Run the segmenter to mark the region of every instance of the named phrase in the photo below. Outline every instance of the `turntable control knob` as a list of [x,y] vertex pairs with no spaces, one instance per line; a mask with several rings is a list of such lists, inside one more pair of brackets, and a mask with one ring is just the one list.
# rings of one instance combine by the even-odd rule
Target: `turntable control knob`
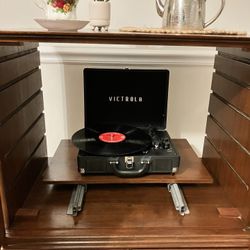
[[158,149],[159,147],[159,143],[160,145],[159,141],[153,141],[153,144],[152,142],[154,149]]
[[163,148],[165,149],[169,149],[170,147],[170,143],[168,139],[164,139],[162,143]]

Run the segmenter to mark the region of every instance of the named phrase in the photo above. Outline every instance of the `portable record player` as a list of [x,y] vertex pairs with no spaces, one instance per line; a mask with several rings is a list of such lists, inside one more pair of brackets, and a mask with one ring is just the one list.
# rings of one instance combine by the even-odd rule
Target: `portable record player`
[[84,71],[84,86],[85,128],[78,131],[72,136],[73,143],[79,150],[77,159],[79,172],[82,174],[113,174],[122,177],[138,177],[150,173],[160,173],[173,174],[178,170],[180,157],[173,144],[165,128],[166,124],[167,103],[169,74],[169,70],[149,70],[127,69],[102,69],[86,68]]

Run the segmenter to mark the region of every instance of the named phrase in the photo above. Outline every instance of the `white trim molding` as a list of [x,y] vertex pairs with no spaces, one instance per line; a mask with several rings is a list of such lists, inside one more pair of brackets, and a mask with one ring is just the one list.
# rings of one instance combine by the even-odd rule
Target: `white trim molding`
[[208,47],[189,47],[161,46],[115,45],[97,45],[93,44],[89,45],[83,44],[40,44],[41,62],[43,64],[63,64],[86,65],[110,65],[119,66],[124,65],[145,66],[149,65],[152,67],[161,67],[165,65],[173,66],[177,65],[182,66],[212,66],[214,61],[215,49]]

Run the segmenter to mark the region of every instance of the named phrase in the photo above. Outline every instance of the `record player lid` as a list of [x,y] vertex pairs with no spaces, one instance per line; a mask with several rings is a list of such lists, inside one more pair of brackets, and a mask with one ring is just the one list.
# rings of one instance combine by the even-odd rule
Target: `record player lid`
[[166,125],[169,72],[168,70],[128,69],[114,69],[86,68],[84,71],[84,89],[85,127],[92,127],[97,125],[113,123],[134,126],[144,128],[152,127],[158,129],[165,129]]

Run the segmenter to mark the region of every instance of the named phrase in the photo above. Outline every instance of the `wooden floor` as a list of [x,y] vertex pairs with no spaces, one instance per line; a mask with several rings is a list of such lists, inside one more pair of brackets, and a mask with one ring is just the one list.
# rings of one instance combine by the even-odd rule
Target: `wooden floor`
[[33,244],[45,244],[43,239],[53,245],[52,249],[61,249],[55,247],[52,242],[56,239],[68,246],[69,242],[89,248],[107,247],[128,248],[164,248],[185,246],[192,247],[209,247],[213,246],[224,247],[246,247],[249,243],[249,233],[243,231],[244,225],[239,218],[226,218],[219,215],[218,208],[231,208],[220,188],[215,185],[187,185],[183,188],[191,213],[183,217],[175,211],[170,195],[165,185],[161,184],[139,185],[89,185],[86,197],[84,211],[76,217],[67,216],[66,211],[73,187],[72,185],[48,185],[39,181],[22,208],[18,213],[14,222],[8,232],[8,237],[15,239],[15,244],[20,240],[25,242],[32,239]]

